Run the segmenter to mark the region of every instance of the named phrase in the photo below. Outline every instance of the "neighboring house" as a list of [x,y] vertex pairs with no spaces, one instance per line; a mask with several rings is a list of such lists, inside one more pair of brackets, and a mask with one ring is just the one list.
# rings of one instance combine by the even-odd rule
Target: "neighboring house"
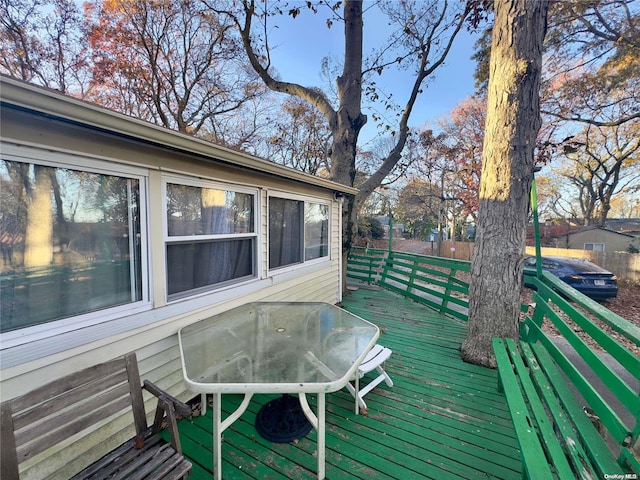
[[640,241],[640,218],[627,218],[625,219],[608,219],[605,224],[605,227],[610,230],[630,235],[634,237]]
[[627,252],[631,246],[637,249],[640,244],[639,239],[629,234],[621,233],[598,226],[588,226],[575,231],[571,232],[566,235],[566,243],[565,248],[589,250],[607,252]]
[[402,238],[404,234],[405,230],[405,225],[401,223],[397,223],[395,218],[392,219],[388,216],[381,216],[377,217],[372,217],[379,221],[383,228],[385,233],[385,238],[389,238],[389,225],[391,221],[393,228],[393,238]]
[[[141,121],[44,89],[0,76],[1,112],[0,181],[3,258],[1,269],[0,391],[2,400],[12,398],[69,373],[133,351],[137,352],[141,375],[184,400],[194,396],[184,389],[177,339],[178,329],[195,321],[250,301],[322,301],[332,303],[341,301],[341,198],[357,190]],[[71,445],[60,445],[60,451],[51,457],[28,461],[29,478],[65,478],[86,463],[86,451],[105,452],[131,435],[130,421],[122,416]]]

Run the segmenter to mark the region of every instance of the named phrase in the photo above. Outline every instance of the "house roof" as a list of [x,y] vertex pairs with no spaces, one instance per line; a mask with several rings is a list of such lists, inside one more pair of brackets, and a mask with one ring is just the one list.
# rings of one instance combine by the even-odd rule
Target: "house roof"
[[65,122],[116,135],[140,142],[198,156],[206,161],[217,161],[238,167],[324,188],[354,196],[359,190],[324,178],[318,177],[201,139],[143,121],[105,108],[95,104],[64,95],[58,92],[0,75],[0,100],[3,107],[16,108],[37,115],[53,118]]
[[613,218],[611,219],[607,219],[606,223],[606,227],[611,230],[621,233],[636,233],[640,232],[640,218],[629,218],[619,219]]
[[579,229],[568,233],[569,236],[589,231],[596,230],[601,230],[611,234],[618,235],[630,238],[634,238],[633,236],[625,233],[615,231],[608,228],[603,227],[599,226],[586,226]]

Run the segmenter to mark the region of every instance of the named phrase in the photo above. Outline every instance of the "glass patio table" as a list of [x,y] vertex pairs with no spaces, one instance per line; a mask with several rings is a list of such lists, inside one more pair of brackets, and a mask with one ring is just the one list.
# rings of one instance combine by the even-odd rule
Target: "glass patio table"
[[[374,346],[379,336],[379,330],[377,326],[336,306],[326,303],[286,302],[259,302],[244,305],[196,322],[178,331],[184,381],[190,390],[197,393],[213,395],[213,463],[215,480],[222,479],[222,434],[247,408],[254,393],[298,394],[300,405],[304,414],[317,432],[318,479],[325,479],[325,394],[342,389],[352,377],[368,351]],[[244,394],[244,399],[238,408],[223,421],[221,409],[221,394]],[[306,395],[317,394],[317,414],[310,408]],[[204,400],[202,408],[207,408]]]

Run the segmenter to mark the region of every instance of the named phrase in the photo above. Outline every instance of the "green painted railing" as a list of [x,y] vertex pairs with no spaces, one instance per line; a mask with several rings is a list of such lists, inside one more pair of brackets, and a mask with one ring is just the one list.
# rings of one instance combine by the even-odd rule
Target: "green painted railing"
[[[536,290],[533,295],[534,302],[531,306],[523,305],[524,317],[521,332],[522,339],[532,343],[539,342],[543,344],[617,444],[618,461],[640,471],[639,453],[640,445],[640,357],[622,343],[640,346],[640,328],[575,290],[548,272],[542,272],[541,278],[526,276],[524,280],[526,285]],[[415,300],[435,310],[459,319],[468,320],[468,287],[470,262],[394,251],[357,249],[349,257],[348,266],[349,278],[376,284]],[[549,334],[542,327],[544,321],[554,326],[559,336]],[[604,384],[612,395],[602,395]],[[620,415],[620,403],[625,409]],[[620,343],[619,338],[625,338],[626,342]]]
[[380,249],[362,248],[356,247],[352,249],[348,258],[347,269],[347,278],[362,282],[369,284],[374,284],[378,282],[388,251]]
[[[618,463],[640,472],[640,373],[640,358],[626,344],[640,346],[640,329],[626,320],[568,286],[548,272],[543,272],[541,279],[533,278],[526,280],[536,291],[533,295],[534,305],[522,324],[521,337],[530,343],[540,342],[545,348],[593,412],[593,417],[606,430],[617,446]],[[542,327],[545,322],[552,324],[563,338],[561,341]],[[610,395],[603,395],[603,386],[605,386]]]
[[370,249],[354,249],[348,259],[347,277],[368,283],[374,283],[401,294],[444,314],[466,321],[468,314],[468,279],[471,262],[402,252]]

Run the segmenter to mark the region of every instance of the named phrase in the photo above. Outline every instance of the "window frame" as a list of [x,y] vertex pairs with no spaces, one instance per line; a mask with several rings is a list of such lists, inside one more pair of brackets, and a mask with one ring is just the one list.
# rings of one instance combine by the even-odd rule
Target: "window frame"
[[[584,244],[584,248],[582,249],[589,251],[604,252],[605,250],[605,243],[599,242],[585,242]],[[602,248],[600,249],[593,248],[597,246]],[[592,248],[587,248],[588,245],[592,246],[590,247]]]
[[149,191],[149,169],[121,163],[114,159],[99,158],[73,152],[66,152],[36,145],[18,146],[3,142],[1,156],[2,160],[41,165],[54,168],[62,168],[133,179],[139,181],[140,199],[139,211],[140,217],[140,244],[141,300],[106,308],[5,332],[2,333],[2,349],[9,348],[91,327],[152,309],[152,295],[150,285],[149,228],[148,221]]
[[[225,290],[261,279],[260,262],[261,249],[260,244],[260,188],[213,179],[195,178],[187,175],[171,174],[164,174],[161,179],[162,191],[162,218],[163,240],[163,253],[165,300],[168,305],[188,299],[207,295]],[[253,232],[241,233],[170,236],[167,216],[168,208],[168,184],[173,184],[199,188],[215,189],[253,195]],[[226,240],[253,239],[253,275],[246,276],[177,293],[169,294],[168,282],[169,278],[167,249],[169,245],[193,243],[196,238],[198,242],[208,242]]]
[[[270,274],[274,275],[310,266],[332,261],[332,230],[333,202],[329,199],[295,194],[288,192],[272,190],[268,192],[266,213],[267,217],[266,222],[267,230],[266,235],[267,268]],[[301,260],[298,262],[281,266],[273,267],[269,264],[270,237],[269,224],[269,219],[271,200],[273,197],[281,199],[303,202],[302,223],[301,241],[302,239]],[[327,251],[327,255],[308,260],[305,259],[305,234],[306,225],[304,221],[305,210],[303,206],[307,203],[311,203],[328,206]]]

